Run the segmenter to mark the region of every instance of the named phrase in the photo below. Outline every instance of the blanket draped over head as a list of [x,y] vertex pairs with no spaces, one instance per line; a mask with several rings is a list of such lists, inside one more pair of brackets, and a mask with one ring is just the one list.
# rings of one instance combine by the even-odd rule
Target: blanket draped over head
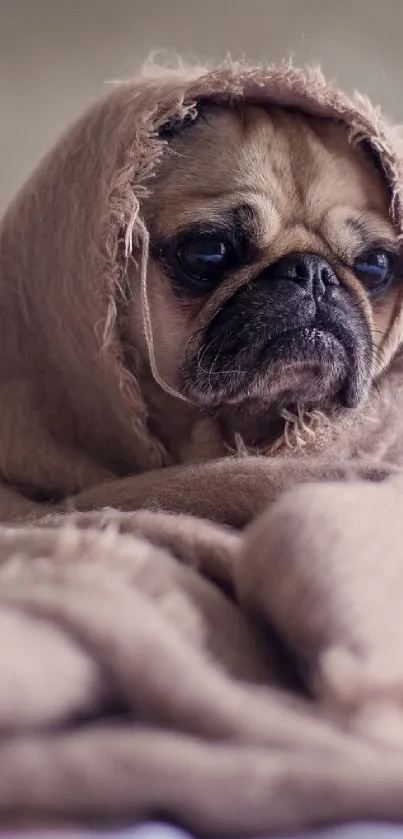
[[[147,235],[140,211],[166,143],[160,129],[196,116],[199,101],[270,103],[346,123],[352,142],[364,144],[389,189],[391,222],[403,234],[403,178],[396,133],[364,97],[349,98],[328,86],[318,70],[299,71],[287,64],[278,68],[228,66],[212,71],[167,72],[115,87],[67,132],[12,203],[0,227],[0,631],[0,823],[26,824],[121,823],[161,815],[201,834],[247,836],[351,819],[403,819],[403,441],[399,405],[403,376],[399,356],[402,328],[400,308],[387,338],[396,357],[387,386],[376,391],[383,418],[380,426],[372,416],[372,452],[385,481],[309,484],[288,490],[242,532],[190,516],[143,510],[125,513],[114,510],[55,515],[60,501],[104,482],[169,466],[173,455],[150,428],[141,361],[131,347],[130,365],[120,329],[129,297],[141,307],[147,266]],[[138,287],[127,288],[127,262],[138,266]],[[145,317],[149,348],[158,341]],[[367,434],[354,444],[369,449]]]

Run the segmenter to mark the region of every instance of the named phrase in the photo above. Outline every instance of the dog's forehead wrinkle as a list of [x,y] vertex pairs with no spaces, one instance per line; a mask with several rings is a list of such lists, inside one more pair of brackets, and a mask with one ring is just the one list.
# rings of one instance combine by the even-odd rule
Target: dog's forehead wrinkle
[[361,207],[355,208],[342,202],[326,210],[320,220],[320,233],[335,254],[347,258],[351,258],[375,242],[382,242],[389,243],[392,248],[397,248],[397,233],[388,218],[377,209],[371,208],[364,209]]
[[192,211],[200,213],[202,208],[196,206],[202,199],[234,202],[240,193],[250,193],[258,202],[258,211],[262,218],[261,225],[267,230],[278,215],[283,224],[289,224],[293,216],[302,224],[305,218],[317,223],[330,204],[339,202],[342,195],[352,207],[362,208],[372,195],[379,208],[386,197],[380,199],[378,177],[374,170],[372,181],[368,177],[369,165],[349,143],[345,129],[326,120],[288,112],[279,108],[267,108],[247,105],[242,108],[212,107],[207,115],[188,132],[174,141],[175,160],[168,156],[157,178],[165,199],[167,217],[183,213],[188,217]]

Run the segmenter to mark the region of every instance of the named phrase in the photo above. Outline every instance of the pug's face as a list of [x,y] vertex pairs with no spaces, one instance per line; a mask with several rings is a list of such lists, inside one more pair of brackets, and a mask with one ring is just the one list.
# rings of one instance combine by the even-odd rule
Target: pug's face
[[285,409],[359,405],[365,397],[375,374],[387,361],[383,348],[393,313],[400,270],[397,235],[389,220],[389,198],[382,178],[365,152],[349,143],[345,127],[330,121],[284,111],[248,106],[237,109],[212,106],[169,141],[168,151],[156,175],[152,194],[143,210],[151,239],[151,257],[148,274],[148,293],[154,333],[157,368],[166,381],[203,409],[231,421],[234,427],[247,428],[250,421],[254,437],[264,436],[269,425]]

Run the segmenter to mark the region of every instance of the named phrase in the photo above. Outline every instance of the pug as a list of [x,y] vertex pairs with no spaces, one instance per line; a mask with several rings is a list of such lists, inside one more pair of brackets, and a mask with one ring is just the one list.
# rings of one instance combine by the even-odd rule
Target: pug
[[328,414],[338,408],[357,408],[366,400],[373,381],[388,361],[382,345],[395,308],[397,282],[402,270],[398,237],[389,219],[389,199],[381,175],[363,150],[351,145],[344,125],[272,107],[207,108],[193,124],[173,136],[144,212],[152,243],[148,285],[158,344],[158,367],[164,380],[188,398],[191,403],[220,422],[229,437],[235,430],[251,446],[261,446],[281,435],[284,414],[319,409]]
[[[369,140],[352,142],[346,122],[272,104],[253,104],[251,96],[221,102],[198,95],[197,108],[186,104],[186,117],[168,118],[155,106],[147,134],[142,135],[141,101],[132,95],[130,86],[121,88],[84,117],[49,158],[6,220],[1,239],[5,257],[3,344],[0,383],[3,404],[0,432],[2,475],[0,502],[3,521],[45,512],[87,511],[111,506],[129,512],[143,507],[199,516],[241,527],[284,490],[310,480],[382,479],[401,466],[383,434],[377,449],[374,441],[383,420],[377,405],[378,425],[368,426],[368,406],[402,339],[398,318],[402,269],[399,225],[391,210],[397,178],[385,177],[386,153],[378,158]],[[146,89],[145,102],[162,99],[167,116],[175,110],[167,93]],[[116,219],[126,218],[130,194],[132,219],[114,241]],[[308,81],[297,74],[293,83],[297,86]]]
[[[398,299],[402,268],[399,238],[389,216],[390,199],[382,174],[365,148],[351,145],[345,125],[276,107],[209,105],[189,125],[162,129],[167,145],[142,212],[150,238],[147,277],[147,306],[155,338],[152,347],[159,382],[150,374],[143,385],[154,431],[169,447],[175,461],[193,462],[117,482],[111,497],[110,487],[98,487],[78,495],[74,502],[80,509],[112,503],[125,510],[152,505],[176,512],[189,512],[238,526],[244,524],[279,493],[301,481],[364,478],[382,480],[393,468],[367,459],[350,463],[349,456],[339,459],[333,442],[315,458],[306,449],[293,458],[247,456],[237,460],[228,456],[242,440],[242,454],[274,454],[278,440],[282,440],[287,417],[318,412],[325,418],[352,415],[353,427],[377,377],[388,365],[393,353],[388,338]],[[146,360],[149,354],[141,307],[132,306],[124,326],[128,356],[132,346]],[[194,450],[188,447],[193,429],[205,428],[207,440],[197,436]]]

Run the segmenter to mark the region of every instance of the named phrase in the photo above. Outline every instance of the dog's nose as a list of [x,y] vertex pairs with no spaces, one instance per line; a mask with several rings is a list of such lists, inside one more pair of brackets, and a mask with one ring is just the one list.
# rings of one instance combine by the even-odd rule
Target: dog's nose
[[300,252],[296,252],[285,256],[269,267],[265,273],[266,278],[289,279],[303,287],[308,291],[316,295],[323,295],[328,286],[339,285],[338,280],[336,275],[329,263],[320,255],[312,253]]

